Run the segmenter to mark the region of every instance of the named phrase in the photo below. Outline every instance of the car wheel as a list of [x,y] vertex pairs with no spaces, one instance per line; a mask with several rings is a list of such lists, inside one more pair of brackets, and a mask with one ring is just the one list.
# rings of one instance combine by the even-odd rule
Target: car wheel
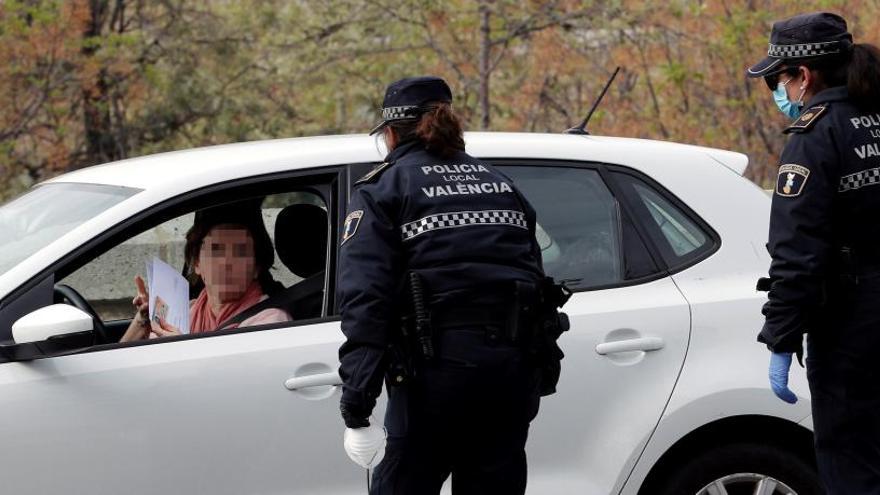
[[792,452],[777,446],[744,443],[727,445],[709,449],[689,460],[669,476],[668,480],[661,491],[661,495],[822,495],[823,491],[815,469],[808,461]]

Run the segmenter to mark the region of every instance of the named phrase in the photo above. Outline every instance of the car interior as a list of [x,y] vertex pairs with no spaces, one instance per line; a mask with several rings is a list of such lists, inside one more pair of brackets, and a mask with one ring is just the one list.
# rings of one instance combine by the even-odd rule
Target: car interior
[[[324,208],[315,204],[297,202],[280,208],[275,219],[274,234],[274,246],[277,254],[276,265],[279,260],[295,278],[286,277],[285,284],[278,282],[278,289],[272,292],[269,297],[225,322],[224,326],[241,322],[267,308],[279,308],[288,312],[294,320],[298,321],[322,317],[325,304],[325,280],[329,230],[328,215]],[[105,321],[95,317],[98,341],[113,343],[118,341],[131,319],[127,315],[126,319]],[[90,314],[99,314],[90,302],[74,288],[64,283],[55,285],[56,302],[69,302],[81,308],[89,308]],[[189,269],[184,261],[181,273],[185,275]]]
[[296,320],[318,318],[322,315],[328,234],[329,230],[327,214],[323,208],[314,204],[300,203],[284,207],[278,215],[274,230],[276,251],[281,262],[294,274],[303,280],[280,291],[254,307],[261,306],[257,311],[270,307],[285,309]]
[[[223,326],[239,323],[268,308],[277,308],[285,310],[295,321],[321,317],[324,304],[325,271],[329,230],[328,217],[323,207],[309,203],[295,203],[286,206],[279,211],[275,220],[274,237],[274,247],[280,261],[292,274],[301,279],[286,287],[278,281],[278,290],[271,293],[269,297],[225,322]],[[181,274],[188,274],[188,267],[185,262]],[[191,292],[190,298],[197,296]]]

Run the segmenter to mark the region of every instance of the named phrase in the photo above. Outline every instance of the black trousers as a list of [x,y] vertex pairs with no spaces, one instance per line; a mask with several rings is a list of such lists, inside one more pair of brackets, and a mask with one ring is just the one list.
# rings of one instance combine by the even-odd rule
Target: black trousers
[[811,394],[816,453],[819,473],[828,495],[880,495],[880,358],[877,354],[880,342],[880,279],[860,280],[859,285],[838,290],[821,327],[811,332],[808,339],[807,370]]
[[452,490],[455,495],[488,494],[516,495],[525,493],[527,474],[525,447],[530,422],[537,413],[539,401],[537,371],[525,358],[521,349],[500,339],[492,339],[483,328],[443,330],[435,341],[436,360],[418,366],[416,379],[406,387],[389,387],[389,401],[385,421],[388,437],[384,460],[374,469],[371,495],[437,495],[446,479],[452,475]]

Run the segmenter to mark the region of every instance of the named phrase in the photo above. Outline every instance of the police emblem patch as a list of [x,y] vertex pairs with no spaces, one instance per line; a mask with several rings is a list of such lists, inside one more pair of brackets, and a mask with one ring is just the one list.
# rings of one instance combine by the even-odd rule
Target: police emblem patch
[[785,197],[795,197],[800,195],[810,174],[810,170],[802,166],[794,164],[785,164],[780,167],[777,179],[776,194]]
[[344,243],[355,235],[364,212],[363,210],[354,210],[346,218],[344,223],[342,239],[340,245]]

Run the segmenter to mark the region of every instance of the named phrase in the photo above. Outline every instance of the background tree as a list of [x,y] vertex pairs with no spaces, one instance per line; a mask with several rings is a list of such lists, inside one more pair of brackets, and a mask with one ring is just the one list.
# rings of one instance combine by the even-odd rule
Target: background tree
[[879,43],[880,5],[874,0],[781,0],[670,0],[660,5],[624,0],[449,0],[440,4],[426,0],[328,0],[320,2],[273,0],[234,2],[226,0],[4,0],[0,8],[0,202],[43,179],[79,167],[156,152],[230,142],[306,135],[363,132],[375,121],[386,83],[408,75],[437,74],[450,81],[468,128],[507,131],[560,132],[582,119],[616,65],[623,69],[588,127],[595,134],[671,140],[740,151],[751,157],[747,176],[765,186],[772,181],[786,123],[762,83],[744,78],[746,67],[763,56],[772,20],[807,11],[831,10],[845,15],[857,40]]

